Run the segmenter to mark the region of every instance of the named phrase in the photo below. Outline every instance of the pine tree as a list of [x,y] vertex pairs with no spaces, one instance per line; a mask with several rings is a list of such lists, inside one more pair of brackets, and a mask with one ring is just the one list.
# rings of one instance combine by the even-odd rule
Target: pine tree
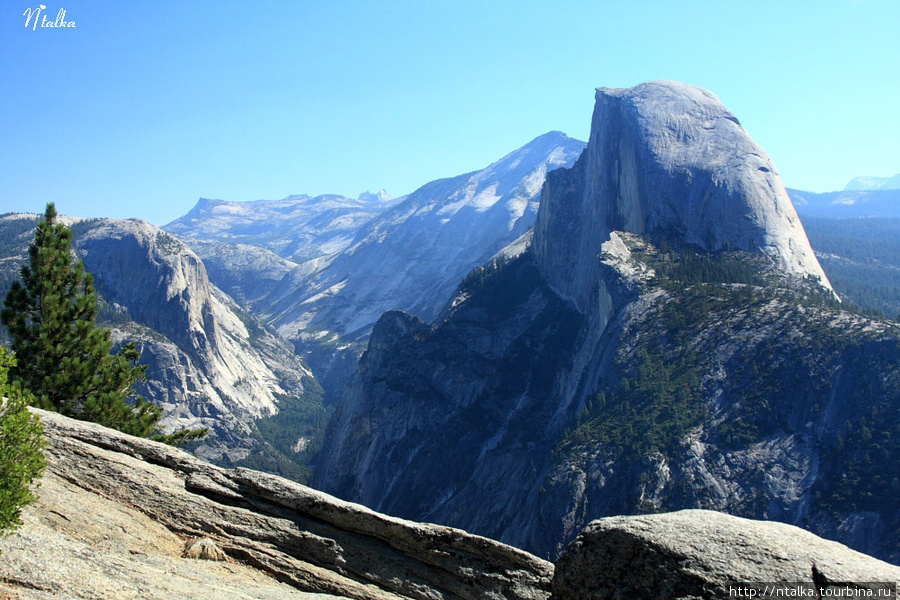
[[[134,385],[145,378],[145,366],[137,366],[139,354],[134,343],[130,343],[113,355],[109,329],[96,328],[97,300],[92,278],[80,260],[73,260],[71,230],[58,222],[54,203],[47,204],[43,221],[38,223],[34,241],[29,248],[30,265],[22,266],[22,282],[15,282],[8,292],[0,318],[9,331],[17,364],[10,369],[10,378],[32,392],[39,407],[79,419],[91,421],[134,435],[145,437],[152,435],[163,409],[134,394]],[[134,395],[133,405],[126,400]]]
[[28,411],[26,407],[30,396],[21,389],[8,384],[8,368],[15,363],[13,358],[8,355],[5,348],[0,347],[0,536],[7,533],[21,525],[20,510],[23,506],[35,500],[36,496],[31,485],[33,481],[41,476],[45,463],[42,451],[45,444],[42,435],[42,428],[39,418]]

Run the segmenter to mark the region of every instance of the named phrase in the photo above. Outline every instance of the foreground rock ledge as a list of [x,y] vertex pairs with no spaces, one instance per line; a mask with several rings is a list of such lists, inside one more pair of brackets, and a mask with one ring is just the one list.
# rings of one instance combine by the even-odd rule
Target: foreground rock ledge
[[[0,597],[12,588],[12,597],[173,598],[196,597],[234,598],[307,597],[303,592],[359,599],[547,599],[554,566],[523,551],[452,528],[411,522],[389,517],[275,476],[244,469],[225,470],[203,462],[183,451],[52,413],[37,411],[42,418],[49,443],[41,501],[26,510],[24,530],[0,542]],[[209,537],[228,557],[224,563],[181,558],[186,540]]]
[[[780,523],[749,520],[706,510],[685,510],[673,513],[628,517],[611,517],[592,522],[558,559],[552,587],[552,600],[623,599],[701,599],[751,597],[748,588],[757,584],[781,582],[787,591],[778,597],[820,597],[796,593],[800,587],[809,592],[822,587],[841,588],[860,586],[871,589],[873,583],[884,582],[893,586],[900,582],[900,568],[854,551],[839,543],[828,541],[796,527]],[[876,585],[874,593],[848,597],[879,597]]]

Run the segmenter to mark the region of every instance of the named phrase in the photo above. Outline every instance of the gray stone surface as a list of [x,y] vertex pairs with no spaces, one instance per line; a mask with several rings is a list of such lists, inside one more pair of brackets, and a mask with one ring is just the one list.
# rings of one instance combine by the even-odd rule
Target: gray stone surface
[[213,282],[290,341],[314,372],[329,401],[338,402],[374,325],[383,312],[400,308],[428,321],[439,315],[462,278],[533,227],[546,172],[573,164],[586,144],[555,131],[540,136],[483,169],[427,183],[404,198],[385,200],[383,194],[362,194],[363,202],[334,196],[289,198],[284,200],[237,203],[203,200],[187,215],[165,227],[183,238],[202,259]]
[[[86,269],[93,274],[99,291],[107,303],[126,308],[128,316],[174,343],[190,362],[188,376],[178,376],[159,365],[152,365],[150,378],[163,384],[160,389],[151,388],[146,395],[166,407],[165,424],[174,428],[205,426],[226,428],[235,424],[221,425],[215,419],[202,419],[213,413],[222,421],[232,415],[240,422],[277,413],[276,396],[280,394],[300,395],[304,392],[299,376],[311,374],[293,355],[289,346],[260,328],[252,334],[234,302],[211,283],[203,262],[186,244],[157,227],[136,219],[126,220],[104,219],[79,236],[76,245],[83,258]],[[140,346],[151,345],[151,340],[145,340]]]
[[[0,542],[0,581],[22,597],[47,598],[85,597],[96,598],[292,598],[299,591],[361,599],[539,599],[548,597],[552,565],[516,549],[451,528],[408,522],[382,515],[277,477],[244,469],[225,470],[203,462],[180,450],[39,410],[50,442],[47,452],[48,466],[39,503],[26,511],[26,528]],[[227,555],[223,563],[182,558],[185,540],[208,538]]]
[[[318,402],[319,388],[306,364],[296,354],[292,346],[239,307],[235,301],[210,281],[204,262],[186,244],[152,224],[137,220],[60,218],[74,230],[74,248],[92,277],[101,300],[100,323],[110,328],[114,345],[135,342],[141,353],[140,363],[147,366],[146,381],[136,384],[137,392],[165,409],[161,426],[168,432],[178,429],[208,427],[210,432],[195,450],[206,459],[224,462],[238,461],[252,454],[271,456],[274,450],[253,436],[253,421],[277,414],[287,398]],[[27,249],[33,238],[38,215],[12,214],[0,217],[0,234],[15,239],[0,252],[0,293],[19,277],[20,267],[28,261]],[[258,278],[270,279],[283,272],[283,260],[259,248],[244,260],[254,262]],[[220,251],[233,261],[239,259]],[[245,272],[236,266],[238,276]]]
[[232,561],[215,563],[181,558],[183,541],[168,529],[134,508],[81,488],[51,473],[44,477],[40,491],[40,500],[24,512],[24,528],[14,535],[0,539],[0,598],[14,600],[34,599],[38,600],[88,598],[95,600],[182,600],[189,598],[214,598],[218,600],[244,600],[251,598],[262,600],[337,600],[337,596],[306,593],[279,582],[263,572]]
[[357,229],[391,205],[394,198],[382,194],[365,196],[355,199],[333,194],[317,196],[295,195],[279,200],[260,200],[249,202],[235,202],[201,198],[193,209],[182,217],[165,226],[167,231],[191,240],[198,239],[264,248],[295,264],[340,252],[352,241]]
[[750,520],[705,510],[686,510],[673,513],[628,517],[609,517],[591,523],[558,560],[553,585],[553,600],[576,600],[627,598],[633,600],[666,598],[673,599],[737,598],[737,590],[756,584],[781,582],[783,588],[791,590],[826,587],[839,588],[859,586],[874,589],[878,586],[864,585],[880,582],[895,585],[900,581],[900,568],[851,550],[840,544],[822,539],[808,532],[786,524]]
[[831,288],[809,245],[802,225],[770,159],[742,128],[737,119],[711,92],[679,82],[653,81],[628,89],[598,88],[588,146],[573,169],[555,171],[547,176],[533,241],[539,268],[554,290],[586,312],[599,277],[598,256],[611,231],[661,234],[711,251],[726,247],[763,252],[786,272],[801,277],[810,276]]

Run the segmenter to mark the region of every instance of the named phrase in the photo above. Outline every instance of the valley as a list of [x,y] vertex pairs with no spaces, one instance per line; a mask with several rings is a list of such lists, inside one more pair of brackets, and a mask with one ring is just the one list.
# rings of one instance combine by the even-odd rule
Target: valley
[[[118,344],[137,341],[149,379],[137,391],[164,407],[166,428],[210,427],[211,435],[187,448],[215,465],[266,470],[398,517],[459,527],[554,561],[592,520],[611,516],[703,509],[793,524],[890,562],[900,562],[897,453],[900,436],[900,331],[895,321],[897,284],[891,190],[841,192],[833,197],[784,189],[774,165],[712,93],[676,82],[653,82],[625,90],[599,88],[587,145],[558,132],[546,133],[481,170],[431,182],[400,199],[380,194],[304,196],[244,203],[202,199],[191,212],[161,229],[138,220],[69,218],[78,255],[96,278],[102,321]],[[0,289],[16,279],[36,218],[13,214],[0,217]]]

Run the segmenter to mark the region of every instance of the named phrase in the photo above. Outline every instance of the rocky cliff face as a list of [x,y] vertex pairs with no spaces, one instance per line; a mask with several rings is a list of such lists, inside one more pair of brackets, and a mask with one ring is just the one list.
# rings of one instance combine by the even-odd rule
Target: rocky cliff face
[[203,199],[186,215],[167,225],[165,229],[185,240],[203,260],[214,283],[228,293],[246,309],[258,313],[284,295],[303,287],[307,278],[328,264],[350,244],[361,227],[394,204],[395,200],[382,191],[378,194],[363,194],[358,200],[332,194],[314,197],[301,195],[273,201],[235,202]]
[[[793,289],[789,283],[695,282],[664,270],[683,267],[685,259],[662,254],[641,239],[622,232],[613,236],[623,248],[606,248],[606,280],[616,307],[604,328],[558,297],[541,279],[529,253],[460,289],[463,299],[437,327],[401,313],[387,313],[376,326],[366,355],[330,428],[313,484],[333,493],[406,518],[424,518],[473,530],[547,557],[555,557],[589,520],[607,515],[701,507],[793,523],[877,556],[897,561],[900,506],[891,495],[898,475],[889,442],[900,424],[900,384],[895,366],[900,359],[900,335],[894,326],[842,313]],[[753,271],[765,265],[741,252],[732,258]]]
[[202,259],[211,282],[239,303],[241,307],[252,313],[269,301],[269,296],[286,286],[300,286],[309,273],[298,264],[282,257],[267,249],[259,246],[188,237],[181,239]]
[[465,278],[444,318],[433,326],[404,314],[388,313],[376,325],[366,354],[330,429],[313,485],[393,514],[457,525],[552,558],[592,519],[609,515],[700,507],[794,523],[892,561],[899,557],[900,505],[889,491],[900,477],[891,443],[900,427],[900,384],[895,366],[900,357],[900,337],[895,326],[842,313],[776,180],[761,151],[747,155],[749,141],[732,117],[709,94],[691,87],[665,83],[599,93],[591,142],[576,166],[548,176],[531,250],[511,260],[494,261]]
[[280,398],[300,398],[318,389],[310,372],[293,353],[291,348],[239,309],[235,302],[210,283],[203,262],[186,245],[164,231],[141,221],[104,220],[97,222],[85,222],[76,228],[76,245],[105,302],[117,308],[138,326],[123,323],[115,327],[114,338],[123,342],[138,339],[143,362],[149,365],[148,382],[139,391],[165,408],[163,425],[172,428],[206,426],[213,433],[196,450],[209,459],[237,461],[260,449],[251,425],[255,420],[278,414]]
[[270,321],[284,335],[292,339],[302,338],[304,329],[317,336],[333,332],[346,341],[365,339],[378,317],[387,310],[402,309],[428,320],[437,316],[464,275],[524,233],[535,222],[542,186],[547,173],[573,164],[585,145],[558,132],[552,132],[539,137],[480,171],[430,183],[415,191],[398,204],[362,227],[354,240],[333,262],[315,273],[305,287],[285,295],[264,309]]
[[742,128],[737,119],[708,91],[681,83],[657,81],[626,89],[598,88],[588,147],[573,169],[558,172],[548,178],[535,233],[534,250],[538,266],[551,288],[586,312],[601,269],[596,258],[612,230],[664,237],[713,252],[726,247],[764,253],[786,272],[799,277],[813,277],[826,287],[830,286],[814,255],[795,211],[771,161]]
[[40,412],[49,441],[48,467],[38,504],[26,510],[24,531],[1,541],[0,590],[11,589],[32,599],[65,597],[169,599],[184,598],[352,598],[358,600],[482,600],[540,600],[548,598],[552,565],[517,549],[455,529],[399,520],[331,497],[287,480],[246,469],[226,470],[212,466],[180,450],[53,414]]
[[545,600],[549,597],[560,600],[588,598],[729,598],[729,589],[769,581],[808,594],[825,587],[833,594],[848,585],[875,590],[899,583],[899,569],[787,525],[747,520],[706,511],[602,519],[588,526],[554,566],[520,550],[456,529],[395,519],[279,478],[246,469],[228,470],[214,467],[176,449],[39,410],[48,440],[47,469],[40,483],[39,500],[23,510],[24,527],[0,540],[0,596],[7,598],[69,598],[165,600],[188,598],[242,599],[369,600]]
[[[302,402],[321,408],[321,389],[288,343],[273,334],[209,281],[204,264],[186,245],[168,233],[139,220],[67,220],[75,234],[75,248],[93,277],[101,299],[101,322],[112,329],[114,343],[138,342],[142,364],[148,365],[147,380],[137,391],[165,408],[162,424],[166,429],[208,427],[212,432],[195,450],[211,460],[230,462],[244,460],[252,453],[267,455],[278,453],[263,440],[253,424],[262,419],[271,419]],[[34,215],[5,217],[0,226],[11,235],[9,244],[4,248],[3,277],[12,282],[22,263],[26,261],[25,250],[33,237]],[[308,430],[297,430],[293,443],[302,438],[313,441]]]

